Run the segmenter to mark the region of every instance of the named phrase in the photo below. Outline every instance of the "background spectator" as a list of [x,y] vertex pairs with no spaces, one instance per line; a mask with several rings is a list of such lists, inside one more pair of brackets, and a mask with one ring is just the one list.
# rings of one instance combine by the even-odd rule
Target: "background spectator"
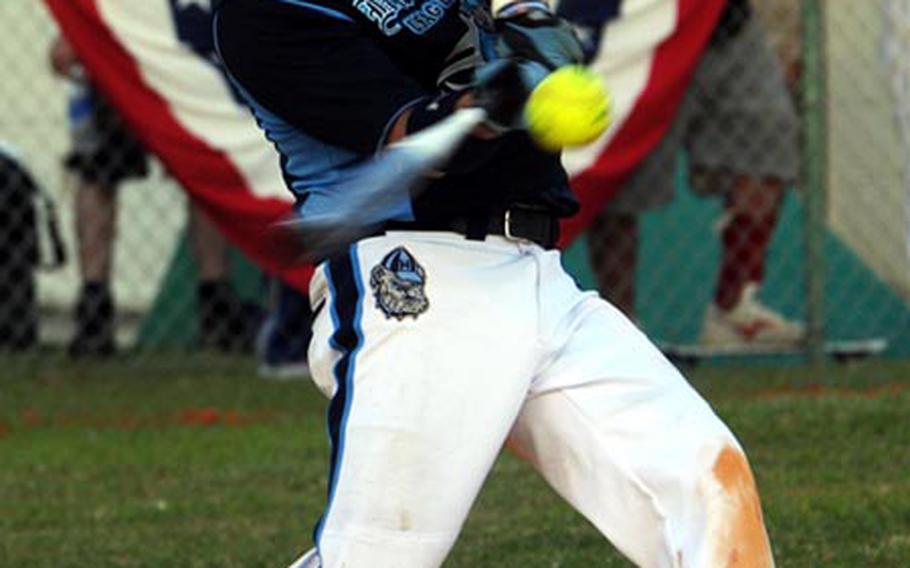
[[36,214],[34,203],[37,187],[35,181],[10,149],[0,143],[0,350],[22,350],[33,346],[38,340],[38,324],[34,270],[38,262],[39,253]]
[[707,307],[700,340],[704,344],[733,346],[761,343],[792,345],[802,340],[803,328],[763,305],[757,295],[763,276],[769,241],[778,219],[785,187],[795,181],[798,170],[798,120],[781,66],[768,44],[763,29],[746,0],[729,0],[710,42],[691,81],[685,99],[665,139],[606,208],[589,232],[591,257],[602,293],[628,314],[635,316],[635,278],[638,243],[638,214],[665,204],[672,198],[681,149],[687,154],[690,185],[697,194],[723,197],[725,212],[718,225],[722,250],[713,303]]
[[[76,176],[78,185],[75,207],[79,265],[82,284],[75,310],[75,331],[69,346],[71,356],[106,356],[115,353],[115,306],[110,284],[116,228],[117,187],[128,179],[145,177],[148,172],[148,157],[140,142],[133,136],[114,109],[100,95],[87,79],[73,49],[62,37],[58,37],[51,47],[51,66],[58,75],[68,79],[71,91],[69,107],[72,147],[65,161],[65,167]],[[228,281],[228,244],[198,207],[191,205],[189,212],[189,237],[198,272],[197,295],[202,346],[227,351],[251,349],[262,314],[238,301]]]

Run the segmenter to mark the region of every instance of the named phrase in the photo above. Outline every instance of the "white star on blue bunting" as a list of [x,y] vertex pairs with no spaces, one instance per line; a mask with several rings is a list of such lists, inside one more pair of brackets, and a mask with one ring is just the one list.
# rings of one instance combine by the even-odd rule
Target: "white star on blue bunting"
[[196,6],[200,7],[203,11],[211,11],[211,0],[175,0],[176,8],[180,10],[185,10],[192,6]]

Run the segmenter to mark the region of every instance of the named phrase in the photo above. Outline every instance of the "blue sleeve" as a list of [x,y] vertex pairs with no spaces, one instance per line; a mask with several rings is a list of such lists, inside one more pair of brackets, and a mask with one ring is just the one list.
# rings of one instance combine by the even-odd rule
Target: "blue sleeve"
[[[219,13],[217,31],[219,52],[231,76],[261,105],[307,135],[333,145],[362,154],[370,154],[383,144],[389,128],[402,111],[429,95],[416,81],[402,72],[365,32],[345,14],[307,2],[269,2],[247,3],[227,2]],[[248,5],[255,13],[245,13]]]

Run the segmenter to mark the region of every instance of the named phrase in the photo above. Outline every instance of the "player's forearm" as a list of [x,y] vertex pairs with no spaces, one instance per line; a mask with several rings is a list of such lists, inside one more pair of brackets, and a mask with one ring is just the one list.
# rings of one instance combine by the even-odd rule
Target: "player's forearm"
[[[427,121],[427,124],[417,125],[415,119],[412,123],[412,119],[416,109],[412,108],[404,112],[395,122],[389,132],[386,143],[391,144],[401,140],[411,133],[421,129],[437,121]],[[458,95],[452,107],[452,112],[459,109],[475,106],[475,103],[473,91],[466,91]],[[475,128],[472,132],[473,137],[483,140],[489,140],[499,135],[486,126],[481,125]],[[452,113],[449,112],[439,114],[438,120]]]
[[[458,93],[448,93],[425,101],[410,108],[401,114],[389,130],[385,143],[392,144],[429,127],[447,118],[460,109],[476,106],[473,91],[469,90]],[[481,125],[474,128],[467,140],[462,143],[459,150],[437,174],[452,173],[464,173],[472,171],[484,164],[495,154],[502,131],[495,131],[486,126]]]

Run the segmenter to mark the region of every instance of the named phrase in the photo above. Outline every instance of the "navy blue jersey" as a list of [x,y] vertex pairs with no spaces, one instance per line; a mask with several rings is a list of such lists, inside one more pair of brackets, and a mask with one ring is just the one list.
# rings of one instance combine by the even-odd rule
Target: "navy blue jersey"
[[[471,0],[224,0],[216,15],[217,46],[228,70],[268,136],[280,151],[286,182],[297,197],[304,215],[309,194],[328,191],[353,166],[376,153],[386,142],[390,127],[406,110],[416,105],[431,105],[440,94],[468,87],[474,66],[480,62],[477,19],[462,6]],[[515,132],[489,144],[488,158],[471,169],[437,178],[410,204],[414,219],[396,219],[423,223],[506,209],[515,204],[543,206],[558,216],[572,215],[578,209],[557,156],[537,150],[523,132]]]

